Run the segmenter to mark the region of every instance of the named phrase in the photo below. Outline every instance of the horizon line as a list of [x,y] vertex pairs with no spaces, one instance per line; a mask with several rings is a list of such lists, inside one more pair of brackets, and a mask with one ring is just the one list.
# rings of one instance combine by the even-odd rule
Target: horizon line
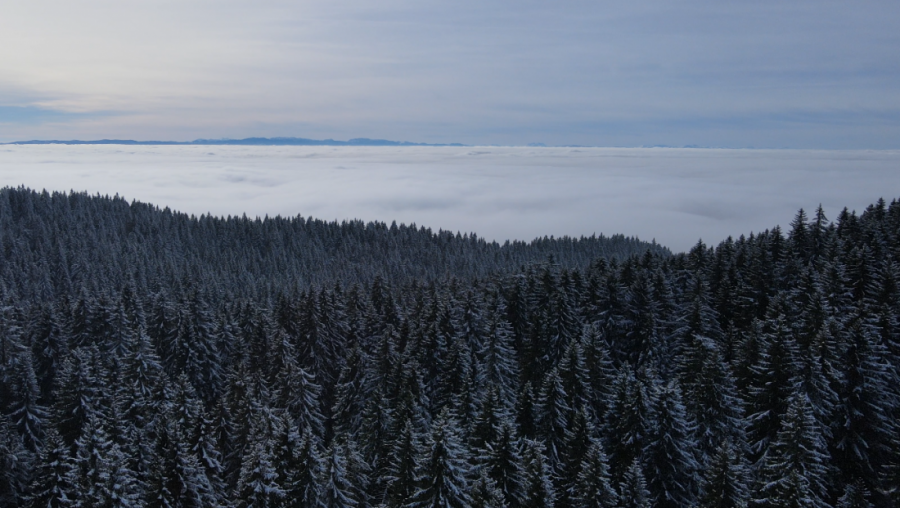
[[522,144],[475,144],[451,143],[434,143],[399,141],[371,138],[352,138],[345,141],[330,139],[317,139],[279,136],[275,137],[221,138],[217,139],[201,138],[190,141],[111,139],[106,138],[97,140],[28,140],[4,142],[0,145],[119,145],[142,146],[368,146],[405,147],[510,147],[545,148],[653,148],[731,150],[804,150],[827,151],[893,151],[897,149],[845,148],[758,147],[754,146],[735,147],[731,146],[707,146],[692,144],[679,146],[662,144],[624,146],[626,145],[606,145],[548,144],[537,142]]

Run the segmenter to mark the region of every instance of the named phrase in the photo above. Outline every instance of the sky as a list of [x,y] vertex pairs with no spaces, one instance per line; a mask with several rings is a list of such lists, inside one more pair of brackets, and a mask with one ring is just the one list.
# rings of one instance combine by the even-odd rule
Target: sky
[[676,251],[687,251],[701,239],[709,245],[774,227],[787,228],[801,207],[810,214],[821,204],[828,218],[834,220],[844,207],[860,212],[881,197],[889,202],[900,194],[900,151],[872,150],[763,150],[733,149],[465,147],[283,147],[209,146],[0,145],[0,183],[54,191],[84,191],[146,202],[192,214],[307,217],[339,221],[349,219],[404,223],[465,233],[472,232],[489,240],[529,240],[544,236],[618,234],[654,240]]
[[497,0],[493,1],[371,0],[150,0],[7,0],[0,18],[0,142],[33,139],[89,139],[190,140],[200,138],[283,136],[344,139],[363,137],[421,142],[496,145],[684,146],[825,149],[900,149],[900,2],[889,0],[854,2],[830,0],[650,0],[641,2]]

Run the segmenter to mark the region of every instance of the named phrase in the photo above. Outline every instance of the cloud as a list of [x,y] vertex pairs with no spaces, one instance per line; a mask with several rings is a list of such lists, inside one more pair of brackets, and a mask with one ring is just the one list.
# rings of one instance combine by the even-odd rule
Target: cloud
[[735,150],[632,148],[390,147],[297,147],[205,146],[0,145],[0,185],[118,195],[193,214],[312,216],[327,220],[354,219],[403,222],[464,232],[499,241],[561,235],[622,234],[655,240],[676,250],[687,250],[699,239],[714,244],[728,237],[757,232],[779,225],[786,228],[800,207],[812,212],[820,203],[833,220],[844,206],[860,211],[880,197],[890,200],[900,195],[899,151]]
[[95,118],[109,115],[109,112],[77,113],[48,109],[31,106],[0,106],[0,123],[13,124],[39,125],[51,122],[70,122],[88,118]]

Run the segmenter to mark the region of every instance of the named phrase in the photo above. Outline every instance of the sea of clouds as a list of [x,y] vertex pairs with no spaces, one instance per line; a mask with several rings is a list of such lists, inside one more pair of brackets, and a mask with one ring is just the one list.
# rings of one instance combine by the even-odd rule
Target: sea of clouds
[[859,212],[882,196],[887,202],[900,195],[900,151],[743,150],[646,148],[415,147],[306,147],[59,145],[0,145],[0,186],[21,186],[52,191],[78,191],[121,196],[193,214],[268,216],[309,216],[329,220],[357,219],[404,223],[462,232],[473,232],[490,240],[620,233],[658,242],[677,251],[687,250],[700,239],[709,244],[779,225],[786,227],[801,207],[811,213],[820,203],[831,220],[845,207]]

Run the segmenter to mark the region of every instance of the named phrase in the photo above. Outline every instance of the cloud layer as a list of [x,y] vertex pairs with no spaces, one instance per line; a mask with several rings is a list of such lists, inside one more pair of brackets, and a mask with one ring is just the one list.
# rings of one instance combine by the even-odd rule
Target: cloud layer
[[739,150],[467,147],[360,147],[126,146],[9,145],[0,147],[0,184],[63,191],[73,190],[122,196],[193,214],[310,216],[328,220],[355,219],[402,222],[466,232],[499,241],[555,235],[625,234],[659,242],[675,250],[687,250],[700,239],[710,243],[779,225],[785,227],[801,207],[811,211],[821,203],[830,219],[845,206],[859,211],[882,196],[888,201],[900,195],[899,151]]

